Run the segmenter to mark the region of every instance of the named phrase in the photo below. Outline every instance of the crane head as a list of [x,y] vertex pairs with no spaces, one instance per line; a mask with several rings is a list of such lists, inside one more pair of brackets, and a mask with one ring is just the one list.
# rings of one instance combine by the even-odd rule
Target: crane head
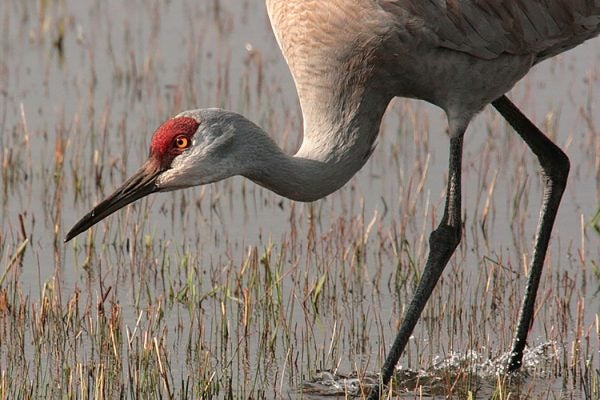
[[238,146],[240,132],[246,132],[244,121],[250,122],[237,114],[217,109],[205,109],[184,112],[165,122],[156,130],[150,144],[149,157],[142,167],[113,192],[76,223],[66,235],[65,242],[88,229],[111,214],[131,203],[154,192],[167,191],[214,182],[242,172],[239,163],[235,161],[240,159],[235,150],[244,146]]

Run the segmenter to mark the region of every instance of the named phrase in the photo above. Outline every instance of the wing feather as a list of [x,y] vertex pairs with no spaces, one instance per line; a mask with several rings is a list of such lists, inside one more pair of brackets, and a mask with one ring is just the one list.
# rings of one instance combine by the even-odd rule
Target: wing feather
[[407,19],[419,20],[420,31],[413,33],[432,39],[435,45],[458,51],[465,52],[477,57],[488,59],[497,57],[504,53],[519,55],[534,54],[537,62],[573,47],[598,34],[600,30],[600,0],[379,0],[379,5],[393,16],[398,29],[402,29]]

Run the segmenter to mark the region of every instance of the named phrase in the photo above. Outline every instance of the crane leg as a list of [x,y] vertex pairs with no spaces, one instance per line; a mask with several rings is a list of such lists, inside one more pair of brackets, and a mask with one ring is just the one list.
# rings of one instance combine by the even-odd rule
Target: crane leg
[[[570,167],[569,159],[563,151],[550,140],[504,95],[492,102],[493,105],[522,138],[537,157],[540,163],[544,180],[543,200],[535,240],[527,287],[520,312],[518,325],[515,334],[508,371],[513,372],[520,368],[527,336],[534,314],[535,300],[552,229],[566,184]],[[388,385],[397,363],[408,341],[429,297],[446,265],[460,241],[461,233],[461,221],[460,217],[461,205],[461,165],[463,136],[451,138],[449,169],[450,173],[444,215],[440,224],[429,237],[430,251],[422,277],[412,300],[406,312],[402,325],[382,368],[381,385]],[[381,396],[378,387],[369,394],[369,400],[376,400]]]
[[566,186],[570,165],[567,155],[549,139],[504,95],[491,103],[517,132],[537,157],[541,166],[544,183],[543,199],[534,244],[529,276],[525,294],[520,312],[518,325],[514,337],[508,371],[513,372],[519,369],[522,364],[523,352],[530,327],[533,320],[535,300],[539,285],[544,261],[550,238],[551,233],[562,195]]
[[464,130],[458,136],[450,138],[449,174],[445,208],[443,217],[439,225],[431,234],[429,238],[429,255],[421,279],[405,315],[399,331],[383,365],[380,378],[381,386],[373,389],[369,396],[370,400],[380,399],[380,388],[388,384],[395,370],[396,365],[431,294],[444,269],[459,243],[461,238],[461,168],[463,137]]

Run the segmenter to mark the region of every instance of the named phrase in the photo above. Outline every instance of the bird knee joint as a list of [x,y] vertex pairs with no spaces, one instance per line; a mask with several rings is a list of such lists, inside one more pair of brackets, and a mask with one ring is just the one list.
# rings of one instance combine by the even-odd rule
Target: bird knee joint
[[560,148],[556,147],[557,151],[550,154],[544,160],[540,160],[545,176],[552,181],[556,183],[561,183],[566,184],[570,169],[570,162],[569,158]]
[[460,225],[458,226],[453,226],[444,224],[439,226],[431,233],[429,241],[430,243],[430,247],[442,247],[453,250],[457,247],[461,240],[462,232]]

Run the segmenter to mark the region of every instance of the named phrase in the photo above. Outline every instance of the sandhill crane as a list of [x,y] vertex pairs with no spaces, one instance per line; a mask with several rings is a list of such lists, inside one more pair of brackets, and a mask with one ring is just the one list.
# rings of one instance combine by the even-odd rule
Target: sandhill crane
[[463,136],[471,118],[490,102],[512,126],[539,159],[544,180],[544,192],[527,286],[507,370],[514,371],[520,367],[548,243],[569,170],[569,158],[526,118],[504,94],[536,64],[598,35],[600,28],[600,0],[266,0],[267,10],[278,42],[294,78],[302,110],[304,134],[302,145],[294,156],[286,155],[261,128],[240,115],[220,109],[206,109],[186,111],[167,121],[157,129],[151,141],[148,161],[118,189],[95,207],[67,233],[66,242],[127,204],[151,193],[207,184],[236,175],[241,175],[283,196],[300,201],[317,200],[339,189],[363,166],[371,154],[385,109],[392,98],[398,96],[425,100],[442,108],[447,115],[450,147],[449,170],[445,208],[440,224],[429,236],[430,250],[421,280],[406,313],[401,327],[382,369],[381,384],[387,384],[399,358],[439,277],[461,239],[461,164]]

